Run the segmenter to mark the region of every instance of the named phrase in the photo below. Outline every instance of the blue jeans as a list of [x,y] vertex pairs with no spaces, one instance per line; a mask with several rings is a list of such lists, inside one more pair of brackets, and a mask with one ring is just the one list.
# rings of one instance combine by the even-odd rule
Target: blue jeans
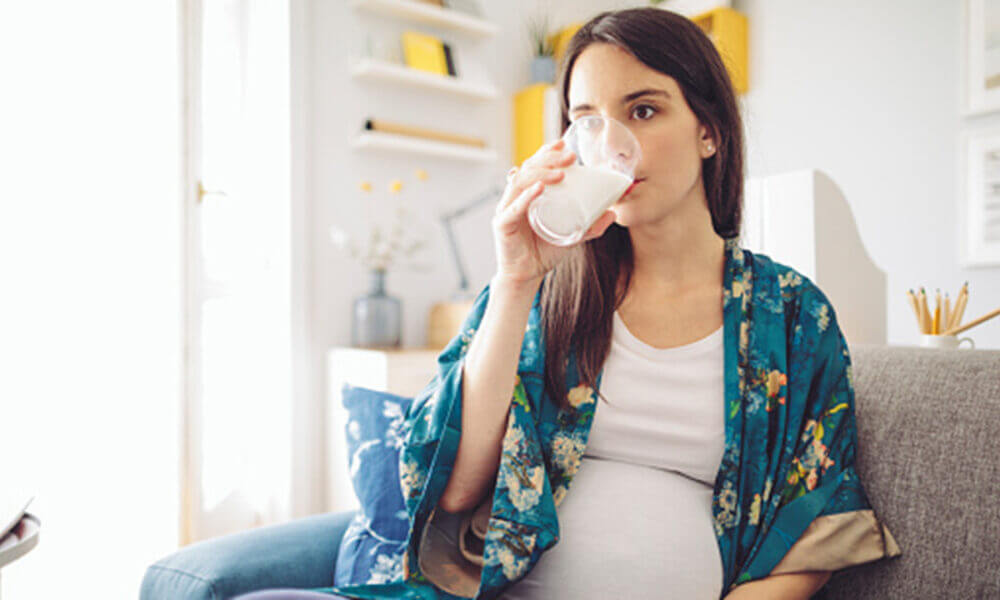
[[338,596],[330,594],[306,595],[299,590],[323,588],[331,586],[341,539],[355,511],[345,511],[297,519],[290,522],[251,530],[192,544],[158,561],[147,569],[140,593],[140,600],[214,600],[225,599],[259,590],[273,590],[281,595],[264,596],[273,600],[281,598],[337,600]]
[[291,589],[274,589],[270,590],[264,590],[238,596],[231,600],[349,600],[342,596],[338,595],[313,592]]

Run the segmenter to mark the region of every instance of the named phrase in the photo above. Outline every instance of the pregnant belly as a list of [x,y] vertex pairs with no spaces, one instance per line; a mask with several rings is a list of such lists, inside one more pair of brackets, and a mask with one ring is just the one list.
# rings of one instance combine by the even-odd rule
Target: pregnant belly
[[564,500],[558,508],[560,540],[544,553],[531,571],[501,597],[506,600],[649,598],[717,599],[721,595],[723,574],[720,555],[712,524],[712,489],[703,483],[667,470],[585,456]]

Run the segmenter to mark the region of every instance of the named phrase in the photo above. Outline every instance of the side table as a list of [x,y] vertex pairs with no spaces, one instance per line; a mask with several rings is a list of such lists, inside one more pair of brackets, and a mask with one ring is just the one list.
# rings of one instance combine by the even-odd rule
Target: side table
[[[40,531],[40,519],[29,513],[25,513],[21,520],[4,538],[0,539],[0,574],[3,567],[23,556],[37,545]],[[0,596],[2,596],[2,581],[0,581]]]

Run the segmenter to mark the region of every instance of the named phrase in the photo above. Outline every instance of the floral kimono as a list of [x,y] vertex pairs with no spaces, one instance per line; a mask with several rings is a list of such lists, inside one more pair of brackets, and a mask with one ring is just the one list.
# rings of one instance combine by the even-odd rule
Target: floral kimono
[[[828,299],[809,279],[763,255],[739,248],[739,238],[728,238],[725,245],[724,309],[725,450],[714,486],[712,513],[724,573],[723,596],[741,583],[781,573],[839,569],[901,554],[896,541],[871,508],[855,468],[857,438],[851,365],[848,348]],[[543,390],[545,347],[540,319],[540,290],[535,298],[522,344],[498,472],[492,491],[478,508],[464,515],[458,528],[444,524],[450,515],[436,508],[454,466],[461,433],[462,382],[465,354],[483,316],[489,292],[488,284],[477,298],[463,328],[438,357],[439,373],[415,399],[406,416],[407,438],[400,456],[401,485],[410,524],[400,580],[390,583],[323,589],[354,598],[496,598],[525,575],[560,538],[557,508],[572,489],[572,481],[581,464],[597,403],[595,390],[579,382],[574,348],[568,356],[565,390],[571,408],[563,411]]]

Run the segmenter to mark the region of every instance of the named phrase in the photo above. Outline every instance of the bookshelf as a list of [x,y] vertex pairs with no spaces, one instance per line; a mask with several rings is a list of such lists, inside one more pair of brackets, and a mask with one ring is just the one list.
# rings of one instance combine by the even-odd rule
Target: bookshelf
[[351,69],[351,74],[355,79],[363,81],[378,81],[418,87],[454,95],[467,100],[478,101],[494,100],[498,94],[497,89],[493,85],[466,81],[459,78],[438,75],[376,59],[365,58],[358,61]]
[[472,162],[490,163],[497,161],[497,154],[494,150],[432,140],[425,140],[414,137],[386,133],[372,132],[366,132],[359,135],[353,143],[353,147],[360,150],[370,150],[412,153]]
[[[368,83],[389,83],[401,86],[426,90],[465,101],[486,102],[498,98],[498,91],[489,81],[480,81],[428,72],[369,56],[357,59],[350,68],[350,76],[357,81]],[[483,19],[463,12],[413,0],[351,0],[352,8],[379,16],[432,26],[478,38],[492,37],[498,30],[497,26]],[[364,130],[353,140],[352,147],[357,150],[404,153],[476,163],[492,163],[497,161],[498,155],[493,149],[427,139],[402,134]]]
[[352,0],[352,6],[357,9],[384,16],[393,17],[447,29],[475,38],[486,38],[495,35],[498,30],[497,26],[482,19],[451,9],[444,8],[411,0]]

